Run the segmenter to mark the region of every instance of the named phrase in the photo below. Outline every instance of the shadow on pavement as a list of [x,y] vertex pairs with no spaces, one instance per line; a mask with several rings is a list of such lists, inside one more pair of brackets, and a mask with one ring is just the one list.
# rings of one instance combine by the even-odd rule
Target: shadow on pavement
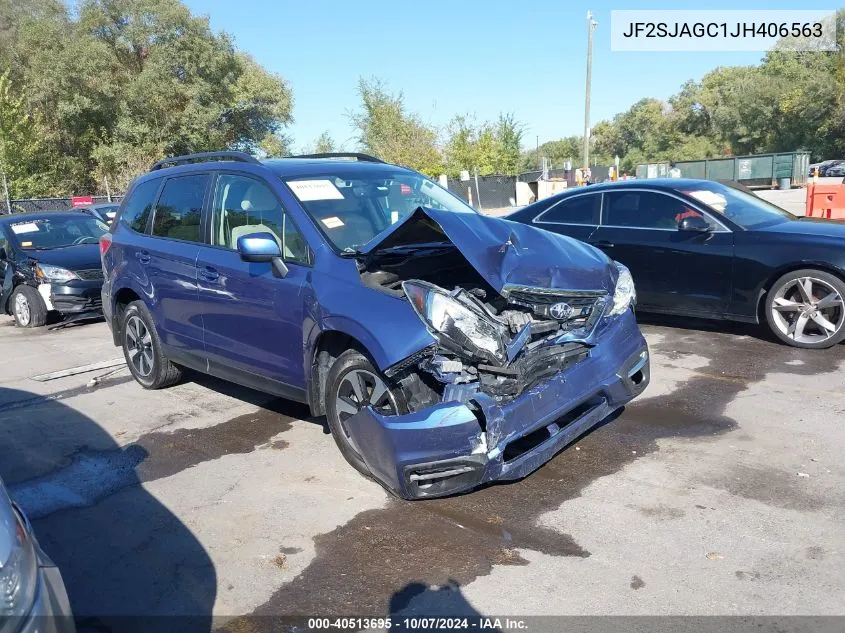
[[[480,628],[495,633],[501,630],[495,626],[478,627],[485,616],[477,611],[465,598],[457,582],[451,579],[445,586],[431,587],[421,582],[410,582],[392,595],[389,605],[389,612],[392,624],[391,631],[412,631],[425,630],[438,632],[452,631],[463,628],[461,620],[467,618],[470,630]],[[423,623],[420,619],[429,620]],[[441,617],[447,621],[441,622]]]
[[121,448],[96,422],[61,402],[24,391],[4,388],[0,390],[0,473],[12,496],[29,516],[42,547],[57,564],[62,574],[80,632],[175,630],[201,633],[210,630],[217,580],[212,560],[189,528],[141,486],[136,469],[149,455],[139,444]]

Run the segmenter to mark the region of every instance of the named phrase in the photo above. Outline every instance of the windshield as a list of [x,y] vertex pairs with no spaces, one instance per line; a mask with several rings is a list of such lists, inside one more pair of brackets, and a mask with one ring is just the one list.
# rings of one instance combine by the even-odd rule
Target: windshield
[[291,190],[324,233],[339,251],[354,250],[363,245],[421,206],[460,213],[476,213],[473,209],[457,197],[423,176],[407,172],[381,173],[349,176],[337,175],[304,178],[286,181]]
[[107,225],[94,217],[78,217],[58,216],[56,217],[44,217],[21,220],[10,224],[10,229],[21,249],[44,250],[84,244],[94,244],[98,242],[101,235],[108,231]]
[[681,190],[685,193],[707,205],[712,210],[728,218],[742,227],[748,229],[795,219],[793,215],[781,208],[764,200],[753,194],[734,187],[718,183],[705,183],[695,184],[695,189]]

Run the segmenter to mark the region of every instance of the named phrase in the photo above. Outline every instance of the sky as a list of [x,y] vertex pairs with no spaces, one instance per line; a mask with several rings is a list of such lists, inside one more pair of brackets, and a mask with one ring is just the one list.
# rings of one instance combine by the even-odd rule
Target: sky
[[209,16],[212,29],[231,33],[238,48],[251,53],[262,66],[284,77],[291,85],[294,98],[294,122],[289,129],[295,151],[308,146],[325,130],[348,151],[356,149],[355,135],[347,115],[360,106],[356,88],[360,77],[380,77],[391,91],[403,93],[408,110],[437,125],[445,125],[454,115],[469,114],[481,122],[511,111],[525,127],[525,147],[583,132],[587,32],[586,11],[590,8],[599,24],[594,35],[591,123],[611,118],[643,97],[669,98],[687,79],[697,80],[717,66],[755,64],[763,57],[759,52],[698,53],[614,52],[610,51],[610,9],[805,9],[796,0],[745,0],[741,6],[724,0],[712,0],[705,5],[674,1],[585,3],[562,0],[428,0],[423,3],[400,0],[186,0],[193,13]]

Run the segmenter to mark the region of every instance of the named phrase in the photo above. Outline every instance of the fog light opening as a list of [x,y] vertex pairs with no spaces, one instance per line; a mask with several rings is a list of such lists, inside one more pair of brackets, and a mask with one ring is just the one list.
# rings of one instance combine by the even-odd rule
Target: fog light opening
[[631,381],[635,385],[639,385],[643,382],[645,377],[642,370],[638,370],[629,377]]

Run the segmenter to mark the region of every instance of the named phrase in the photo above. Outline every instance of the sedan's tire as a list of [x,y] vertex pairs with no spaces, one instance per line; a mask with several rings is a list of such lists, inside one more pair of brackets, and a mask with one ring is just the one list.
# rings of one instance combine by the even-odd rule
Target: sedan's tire
[[778,339],[791,346],[810,349],[821,349],[834,346],[845,339],[845,281],[831,274],[817,269],[802,269],[787,273],[777,280],[770,289],[765,300],[766,319],[771,330]]
[[400,389],[390,389],[388,382],[372,364],[368,358],[356,350],[347,350],[336,359],[327,376],[325,394],[325,406],[327,421],[333,437],[342,455],[355,469],[365,475],[370,476],[370,472],[352,438],[348,426],[349,420],[359,411],[370,404],[378,412],[385,415],[395,414],[406,411],[406,405]]
[[47,316],[48,312],[44,301],[36,289],[24,284],[16,286],[9,300],[12,313],[14,317],[16,325],[20,327],[31,328],[40,327],[46,324]]
[[134,301],[128,305],[123,315],[122,334],[122,347],[128,368],[138,383],[146,389],[160,389],[174,384],[181,379],[182,369],[170,361],[164,353],[149,310],[142,301]]

